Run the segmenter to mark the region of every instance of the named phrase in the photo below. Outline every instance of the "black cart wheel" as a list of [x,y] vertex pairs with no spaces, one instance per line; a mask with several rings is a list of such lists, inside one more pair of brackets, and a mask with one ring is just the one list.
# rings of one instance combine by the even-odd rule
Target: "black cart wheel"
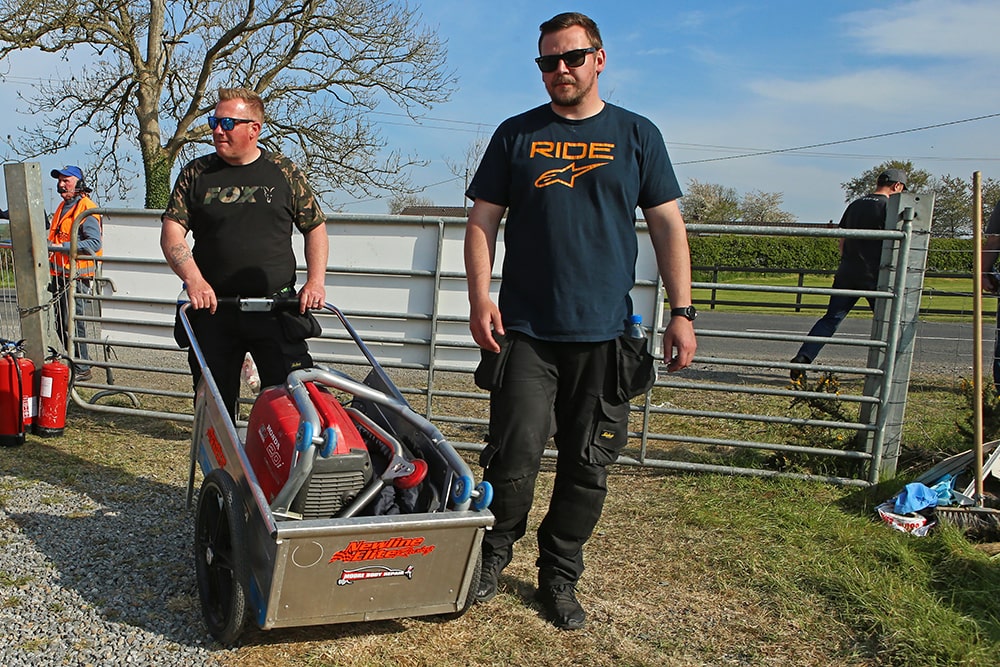
[[207,475],[201,487],[196,520],[195,551],[195,567],[203,616],[209,632],[222,644],[232,645],[242,632],[247,616],[249,565],[246,559],[246,528],[240,490],[230,475],[221,469],[215,469]]
[[440,615],[440,619],[448,621],[457,619],[465,614],[474,605],[477,590],[479,587],[482,569],[482,554],[480,550],[475,563],[469,589],[465,599],[462,604],[461,608],[454,612]]

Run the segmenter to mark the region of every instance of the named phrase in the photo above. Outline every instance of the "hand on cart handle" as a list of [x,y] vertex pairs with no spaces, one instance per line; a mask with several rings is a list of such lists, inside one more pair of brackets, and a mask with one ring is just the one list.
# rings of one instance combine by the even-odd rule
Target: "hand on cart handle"
[[326,298],[325,285],[319,281],[311,281],[307,280],[298,294],[299,312],[304,313],[310,309],[320,309],[324,307]]

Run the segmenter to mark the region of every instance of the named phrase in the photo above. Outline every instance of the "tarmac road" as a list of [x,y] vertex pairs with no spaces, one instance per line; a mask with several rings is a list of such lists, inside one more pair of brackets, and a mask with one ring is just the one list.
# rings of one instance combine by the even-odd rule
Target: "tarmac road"
[[[698,339],[698,358],[715,357],[789,361],[797,351],[798,343],[788,341],[748,340],[717,337],[710,335],[710,331],[741,331],[773,335],[806,335],[811,327],[821,315],[819,311],[806,314],[784,315],[709,312],[700,310],[695,324],[696,332],[703,332]],[[970,315],[969,322],[918,322],[913,371],[918,373],[953,374],[957,377],[970,377],[973,369],[973,326]],[[817,361],[837,365],[865,365],[867,348],[827,344]],[[870,338],[871,318],[862,315],[866,312],[861,310],[857,316],[852,315],[843,322],[835,337],[865,339]],[[995,324],[991,316],[983,327],[983,374],[989,375],[993,350]]]

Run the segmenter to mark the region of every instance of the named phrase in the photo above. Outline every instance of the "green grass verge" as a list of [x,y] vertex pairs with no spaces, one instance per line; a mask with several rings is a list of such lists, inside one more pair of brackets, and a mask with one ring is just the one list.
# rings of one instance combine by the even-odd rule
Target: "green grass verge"
[[[820,315],[826,306],[829,297],[821,295],[801,295],[759,291],[728,291],[717,288],[714,299],[728,302],[743,302],[746,306],[732,303],[718,305],[713,309],[723,312],[749,312],[783,314],[794,312],[798,304],[801,313]],[[970,320],[973,310],[973,299],[970,293],[972,288],[970,280],[953,278],[927,278],[925,282],[921,301],[922,319],[934,321]],[[729,284],[767,285],[773,287],[799,287],[797,277],[780,275],[755,275],[741,276],[722,276],[720,281]],[[708,309],[713,297],[713,289],[699,288],[693,291],[693,297],[700,308]],[[828,276],[806,276],[802,287],[815,288],[830,288],[833,279]],[[997,305],[995,297],[983,297],[984,317],[992,317]],[[852,313],[853,318],[870,316],[866,307],[858,307]],[[950,314],[935,311],[954,311],[959,314]],[[705,279],[696,276],[695,281]]]

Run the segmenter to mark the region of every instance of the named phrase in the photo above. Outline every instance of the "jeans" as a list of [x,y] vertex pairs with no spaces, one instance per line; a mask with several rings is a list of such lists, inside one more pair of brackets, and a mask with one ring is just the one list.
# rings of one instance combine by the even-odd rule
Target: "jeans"
[[[808,335],[812,337],[821,337],[825,338],[832,337],[842,322],[853,308],[860,297],[839,295],[832,295],[825,315],[814,324]],[[809,341],[802,344],[796,356],[804,356],[811,362],[817,357],[821,349],[825,346],[825,342],[815,341]],[[874,299],[868,298],[869,307],[874,311]]]

